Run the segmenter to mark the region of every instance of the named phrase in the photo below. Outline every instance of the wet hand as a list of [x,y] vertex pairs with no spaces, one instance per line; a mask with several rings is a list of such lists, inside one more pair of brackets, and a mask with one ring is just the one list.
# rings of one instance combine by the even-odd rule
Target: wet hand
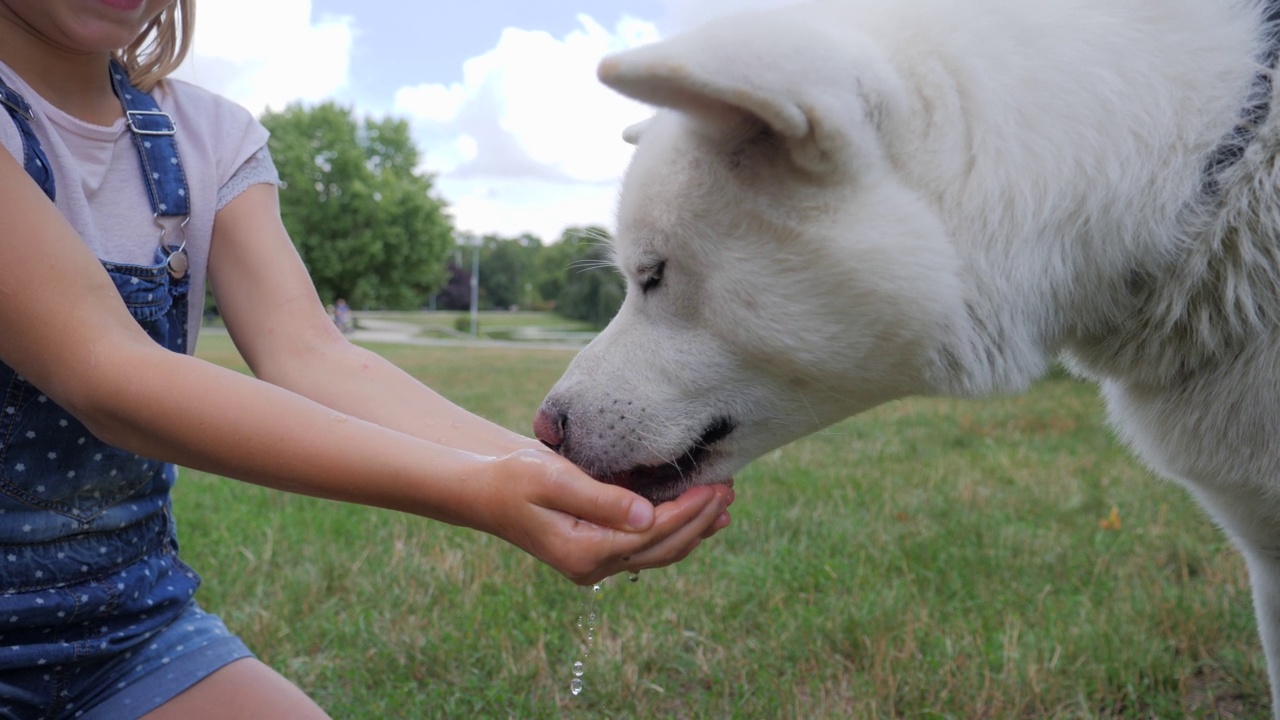
[[725,485],[695,486],[675,500],[654,507],[649,501],[623,488],[598,482],[558,455],[544,451],[524,450],[493,460],[490,511],[485,514],[491,527],[480,527],[515,544],[579,584],[589,585],[616,573],[667,566],[688,556],[701,542],[729,524],[728,506],[734,501],[733,489]]

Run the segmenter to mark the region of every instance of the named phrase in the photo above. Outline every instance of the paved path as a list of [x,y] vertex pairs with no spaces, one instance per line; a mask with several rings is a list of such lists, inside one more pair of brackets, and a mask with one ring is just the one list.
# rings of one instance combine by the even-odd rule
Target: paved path
[[382,317],[361,317],[357,316],[357,329],[347,335],[352,341],[366,343],[386,343],[431,346],[496,347],[561,350],[580,350],[590,338],[579,336],[571,339],[550,341],[545,340],[531,341],[476,339],[462,333],[452,338],[420,337],[423,325],[399,321]]
[[[458,333],[453,338],[423,337],[419,334],[425,329],[421,324],[398,321],[382,317],[357,317],[357,328],[347,336],[351,341],[363,343],[380,343],[448,347],[498,347],[549,350],[580,350],[590,340],[590,334],[578,333],[564,339],[519,341],[515,340],[476,339],[464,333]],[[209,335],[226,334],[225,328],[205,326],[200,330],[201,334]],[[433,329],[445,332],[455,332],[451,329],[433,325]]]

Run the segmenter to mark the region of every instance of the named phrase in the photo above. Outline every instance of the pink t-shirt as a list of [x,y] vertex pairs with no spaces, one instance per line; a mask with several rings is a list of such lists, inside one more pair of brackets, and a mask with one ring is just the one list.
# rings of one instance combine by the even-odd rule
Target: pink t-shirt
[[[162,233],[153,216],[133,140],[123,117],[110,126],[92,125],[69,115],[42,99],[5,64],[0,63],[0,78],[32,105],[34,118],[30,123],[49,160],[56,183],[56,205],[99,259],[135,264],[151,264]],[[151,94],[171,117],[177,130],[176,141],[188,185],[191,214],[185,228],[186,249],[191,261],[190,308],[188,323],[188,351],[193,352],[202,314],[208,254],[215,214],[219,208],[219,193],[243,165],[264,147],[269,133],[246,109],[218,95],[180,80],[166,79]],[[22,163],[22,138],[7,112],[0,112],[0,143]],[[165,243],[180,244],[183,233],[175,221],[166,218]]]

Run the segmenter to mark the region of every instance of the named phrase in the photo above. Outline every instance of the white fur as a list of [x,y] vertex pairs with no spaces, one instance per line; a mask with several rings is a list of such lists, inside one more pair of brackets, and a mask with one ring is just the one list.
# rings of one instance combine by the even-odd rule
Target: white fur
[[[629,132],[639,142],[621,194],[615,252],[630,289],[618,317],[576,360],[549,395],[542,414],[559,418],[562,452],[601,478],[678,460],[719,417],[733,422],[734,432],[712,444],[678,482],[641,490],[662,500],[690,485],[723,479],[756,456],[877,404],[912,393],[975,395],[1023,390],[1057,358],[1101,382],[1113,419],[1136,451],[1156,470],[1187,485],[1238,545],[1248,561],[1275,700],[1280,680],[1280,139],[1277,107],[1211,202],[1200,195],[1205,159],[1235,125],[1258,71],[1263,9],[1254,0],[829,0],[717,21],[686,35],[604,60],[600,77],[618,91],[663,108],[652,121]],[[640,288],[661,267],[661,282],[647,293]]]

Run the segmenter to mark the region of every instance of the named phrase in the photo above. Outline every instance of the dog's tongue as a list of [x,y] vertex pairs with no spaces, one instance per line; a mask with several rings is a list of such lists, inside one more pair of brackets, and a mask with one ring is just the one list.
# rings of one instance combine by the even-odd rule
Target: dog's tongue
[[669,464],[657,466],[640,466],[596,478],[604,482],[619,486],[641,495],[655,504],[675,499],[684,480],[678,468]]

